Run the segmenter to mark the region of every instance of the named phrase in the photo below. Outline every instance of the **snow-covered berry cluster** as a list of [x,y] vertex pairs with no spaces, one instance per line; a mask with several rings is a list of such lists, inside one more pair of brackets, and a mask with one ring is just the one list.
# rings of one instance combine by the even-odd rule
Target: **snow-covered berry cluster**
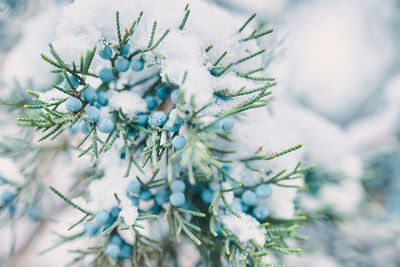
[[[304,216],[298,213],[282,218],[276,212],[276,199],[280,197],[285,204],[293,206],[292,197],[285,198],[284,188],[296,189],[308,167],[302,168],[299,162],[291,172],[272,167],[277,158],[284,159],[287,154],[300,148],[301,144],[277,151],[260,146],[255,152],[251,146],[241,149],[246,143],[242,137],[233,141],[232,134],[241,132],[247,111],[256,112],[266,106],[274,79],[269,77],[260,56],[265,50],[259,48],[256,40],[269,34],[273,30],[248,29],[255,15],[244,21],[229,14],[209,3],[197,1],[184,6],[178,1],[164,3],[160,1],[133,1],[123,0],[113,3],[107,1],[81,0],[65,8],[54,42],[50,47],[51,57],[42,54],[43,59],[56,68],[53,72],[61,74],[64,81],[52,85],[53,89],[46,92],[28,92],[34,96],[32,105],[26,105],[27,114],[18,118],[19,123],[43,132],[40,141],[65,136],[79,153],[79,157],[90,156],[90,165],[83,178],[79,178],[75,189],[80,193],[69,197],[67,191],[51,187],[49,188],[84,216],[68,229],[82,229],[79,233],[64,239],[64,243],[83,236],[95,239],[98,245],[78,250],[79,258],[100,265],[104,262],[119,263],[130,263],[135,266],[152,265],[163,260],[166,267],[178,253],[182,234],[196,246],[200,256],[192,259],[194,263],[264,266],[269,264],[268,253],[290,253],[300,251],[285,244],[286,238],[295,238],[294,231]],[[215,15],[215,26],[205,25],[201,13],[207,11]],[[101,6],[99,14],[87,9],[92,6]],[[152,228],[156,224],[168,231]],[[9,203],[13,197],[4,197]],[[260,162],[267,167],[261,170]],[[252,183],[245,182],[251,176]],[[258,129],[247,129],[250,133]],[[132,21],[132,14],[138,14]],[[66,42],[66,37],[74,42]]]

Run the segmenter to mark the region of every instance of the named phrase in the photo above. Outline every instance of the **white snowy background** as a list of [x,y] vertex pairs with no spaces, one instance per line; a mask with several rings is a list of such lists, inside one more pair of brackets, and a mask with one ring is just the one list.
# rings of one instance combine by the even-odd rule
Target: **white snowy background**
[[[315,194],[301,194],[296,201],[297,205],[315,215],[317,219],[300,229],[310,240],[299,245],[306,247],[302,257],[292,256],[283,259],[288,266],[397,266],[400,261],[400,207],[400,199],[391,197],[400,194],[400,183],[394,181],[400,178],[399,144],[400,122],[400,56],[398,52],[400,37],[398,30],[400,26],[400,2],[392,0],[383,1],[375,0],[339,1],[317,0],[296,1],[284,0],[217,0],[217,4],[234,15],[246,17],[257,11],[257,23],[265,23],[266,27],[274,27],[275,33],[259,42],[259,46],[267,48],[268,54],[264,59],[269,62],[267,71],[277,79],[278,85],[272,89],[273,95],[266,116],[261,115],[266,135],[256,136],[263,142],[263,146],[278,149],[283,146],[300,143],[304,144],[301,157],[304,162],[317,164],[316,175],[332,177],[340,182],[324,184]],[[58,23],[62,6],[70,1],[0,1],[0,94],[9,94],[16,79],[24,87],[46,90],[50,81],[56,78],[49,73],[50,67],[40,59],[40,53],[46,52],[48,41],[61,38],[55,27]],[[50,231],[65,232],[66,226],[76,221],[76,211],[66,210],[60,213],[55,212],[63,203],[53,196],[49,196],[51,200],[45,209],[47,214],[54,214],[56,222],[50,222],[38,229],[39,233],[30,248],[27,239],[36,228],[31,221],[20,221],[17,243],[17,256],[6,266],[58,266],[71,260],[71,256],[66,253],[66,247],[61,247],[43,256],[37,256],[37,252],[51,245],[54,239]],[[83,165],[87,163],[76,159],[76,155],[65,155],[54,163],[53,173],[46,174],[45,184],[67,189],[73,181],[69,177],[75,174],[57,171],[67,162]],[[2,137],[18,133],[14,120],[2,113]],[[10,228],[1,228],[1,257],[5,257],[12,239]],[[18,176],[15,166],[10,161],[0,161],[0,171]],[[293,214],[294,205],[286,205],[280,209],[282,216]],[[394,165],[392,173],[380,171],[389,161]],[[369,186],[361,182],[370,176],[378,182]],[[318,218],[319,210],[329,210],[330,217]],[[248,123],[257,125],[257,115]],[[293,200],[297,195],[289,193],[287,197]],[[69,247],[77,248],[80,244],[73,243]],[[239,130],[235,135],[244,136]]]

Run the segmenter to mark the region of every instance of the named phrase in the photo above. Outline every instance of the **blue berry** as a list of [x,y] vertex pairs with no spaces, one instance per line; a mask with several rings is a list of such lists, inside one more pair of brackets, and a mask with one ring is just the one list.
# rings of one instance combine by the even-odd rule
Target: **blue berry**
[[175,104],[178,102],[179,91],[180,90],[176,89],[171,93],[171,101],[174,105]]
[[122,47],[120,51],[120,55],[121,55],[123,56],[128,54],[130,49],[130,45],[128,43],[123,47]]
[[127,132],[127,136],[131,137],[135,135],[136,133],[136,129],[134,128],[129,127],[128,131]]
[[204,203],[209,204],[211,204],[213,199],[214,193],[214,191],[210,189],[208,189],[204,190],[201,194],[201,199],[202,199]]
[[98,226],[102,226],[102,225],[106,224],[109,219],[109,213],[107,211],[103,210],[101,211],[99,211],[95,216],[95,221]]
[[131,69],[134,71],[138,72],[142,70],[143,70],[144,66],[144,64],[143,60],[139,59],[133,59],[131,62]]
[[181,180],[177,180],[173,181],[170,185],[170,188],[173,193],[180,192],[184,192],[184,191],[186,187],[185,183]]
[[128,70],[129,68],[130,63],[128,59],[122,58],[120,59],[118,59],[115,63],[115,69],[119,72],[124,72]]
[[253,216],[258,220],[260,221],[264,220],[269,216],[269,212],[267,208],[263,206],[255,206],[252,212]]
[[30,219],[35,221],[40,219],[41,215],[40,209],[36,206],[31,206],[28,210],[27,214]]
[[80,131],[84,134],[88,134],[90,130],[88,128],[85,122],[86,121],[82,121],[80,127]]
[[14,199],[15,195],[14,193],[8,190],[4,190],[0,196],[1,203],[3,206],[8,204]]
[[95,88],[89,86],[82,94],[83,97],[86,102],[91,103],[93,104],[97,99],[97,93]]
[[82,102],[77,98],[73,97],[70,97],[66,100],[65,105],[65,106],[68,112],[76,112],[80,110],[82,106]]
[[106,249],[106,254],[112,258],[116,258],[118,257],[120,253],[120,249],[118,245],[113,244],[109,244]]
[[68,75],[68,78],[71,83],[73,87],[74,88],[71,88],[71,87],[68,81],[67,80],[67,79],[64,80],[63,85],[64,88],[72,89],[73,89],[77,88],[80,84],[78,79],[76,77]]
[[240,202],[242,209],[243,212],[247,212],[249,209],[249,205],[246,204],[242,201],[240,201]]
[[133,180],[129,183],[127,187],[127,191],[133,194],[139,194],[141,190],[141,184],[138,180],[134,179],[136,180]]
[[224,131],[228,131],[232,129],[234,125],[234,122],[232,118],[229,118],[228,117],[221,119],[219,122],[219,124],[220,128],[224,130]]
[[86,234],[90,236],[94,236],[98,233],[99,229],[99,226],[97,225],[93,222],[87,222],[85,223],[84,224],[84,230]]
[[256,187],[256,194],[258,198],[263,199],[270,197],[272,193],[272,188],[267,184],[261,184]]
[[118,234],[113,234],[115,235],[112,235],[109,241],[110,244],[113,244],[119,246],[123,244],[123,240],[122,239]]
[[243,202],[244,203],[250,206],[252,206],[256,204],[257,200],[256,193],[250,190],[245,190],[243,193],[241,198]]
[[174,124],[172,120],[168,119],[166,123],[165,122],[166,129],[170,132],[175,132],[179,131],[179,130],[181,126],[181,124],[177,123]]
[[101,58],[106,59],[111,59],[112,55],[112,49],[107,45],[105,45],[103,49],[100,49],[98,53]]
[[187,142],[186,141],[185,137],[180,135],[175,136],[172,140],[172,144],[175,150],[179,151],[180,150],[184,148]]
[[167,120],[167,118],[164,112],[160,111],[156,111],[151,114],[149,118],[149,124],[155,126],[160,127],[164,125]]
[[156,108],[158,104],[156,98],[152,95],[148,95],[144,98],[147,104],[147,108],[150,110],[152,110]]
[[110,211],[109,213],[112,218],[116,218],[118,217],[120,212],[120,208],[116,206],[114,206]]
[[231,204],[231,208],[237,212],[243,212],[241,203],[239,202],[241,201],[236,201]]
[[131,246],[130,246],[127,244],[123,244],[120,246],[120,250],[119,257],[122,258],[129,258],[131,256],[132,252]]
[[151,199],[152,198],[152,194],[150,190],[148,189],[143,191],[142,191],[139,196],[139,199],[142,200],[147,201]]
[[159,191],[158,191],[155,196],[155,201],[158,205],[162,206],[163,204],[168,202],[169,196],[169,194],[167,190],[163,189]]
[[137,121],[137,124],[140,126],[144,126],[146,125],[148,121],[148,117],[149,117],[148,115],[143,113],[139,113],[139,115],[138,113],[136,117]]
[[103,83],[107,83],[111,82],[114,78],[114,75],[112,70],[108,68],[104,68],[100,71],[99,76],[100,80],[101,79]]
[[178,115],[178,113],[177,109],[172,109],[169,114],[169,119],[173,121],[175,125],[176,124],[179,124],[183,122],[183,118]]
[[89,123],[93,123],[98,121],[100,116],[100,112],[99,111],[96,107],[92,106],[88,106],[85,108],[85,112],[88,117],[87,119]]
[[97,126],[100,132],[105,133],[110,133],[112,132],[114,128],[114,124],[110,119],[106,118],[101,118],[98,123]]
[[139,198],[135,196],[131,195],[128,195],[128,197],[131,201],[134,206],[139,206]]
[[14,214],[15,214],[17,210],[17,206],[15,204],[11,204],[9,207],[9,210],[10,216],[14,216]]
[[170,90],[168,86],[164,85],[165,86],[162,86],[156,89],[156,93],[157,97],[161,99],[162,100],[164,100],[168,98]]
[[185,202],[185,195],[181,192],[177,192],[172,194],[171,193],[170,200],[169,198],[171,204],[174,206],[178,207],[182,206]]
[[75,134],[79,129],[79,124],[75,123],[74,126],[73,124],[69,130],[70,134]]
[[98,92],[97,95],[97,102],[102,106],[107,106],[108,104],[108,97],[106,93],[104,92]]

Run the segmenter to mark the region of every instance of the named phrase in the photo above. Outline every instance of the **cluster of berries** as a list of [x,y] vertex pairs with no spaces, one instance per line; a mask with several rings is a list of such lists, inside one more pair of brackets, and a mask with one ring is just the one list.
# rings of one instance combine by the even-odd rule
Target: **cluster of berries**
[[117,206],[115,206],[109,211],[104,210],[97,212],[93,220],[88,222],[84,222],[84,230],[87,235],[91,236],[95,236],[100,230],[104,230],[110,227],[115,221],[118,218],[120,210]]
[[231,207],[238,212],[246,212],[252,215],[258,220],[261,221],[265,220],[269,215],[268,209],[264,206],[258,204],[258,200],[266,199],[270,197],[272,193],[272,190],[269,184],[260,184],[254,190],[250,189],[242,190],[237,190],[235,193],[236,196],[241,198],[235,198],[235,199]]

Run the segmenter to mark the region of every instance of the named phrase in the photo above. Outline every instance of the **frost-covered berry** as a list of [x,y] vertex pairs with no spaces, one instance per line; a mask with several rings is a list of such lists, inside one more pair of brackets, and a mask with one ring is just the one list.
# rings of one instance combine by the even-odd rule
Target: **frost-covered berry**
[[209,204],[211,204],[213,199],[214,193],[214,191],[210,189],[208,189],[204,190],[201,194],[201,199],[202,199],[204,203]]
[[120,55],[124,56],[128,54],[130,49],[130,45],[128,43],[123,47],[122,47],[120,51]]
[[178,113],[177,109],[172,109],[169,114],[169,119],[172,120],[175,124],[179,124],[183,122],[183,118],[178,115]]
[[14,198],[15,194],[12,192],[8,190],[4,190],[0,196],[1,203],[3,206],[9,204]]
[[170,185],[170,188],[173,193],[180,192],[184,192],[184,191],[186,187],[185,183],[181,180],[177,180],[173,181]]
[[171,204],[174,206],[178,207],[182,206],[185,202],[185,195],[181,192],[177,192],[172,194],[171,193],[170,200],[169,198]]
[[109,213],[112,218],[116,218],[118,217],[120,212],[120,208],[116,206],[114,206],[110,211]]
[[159,191],[158,191],[155,196],[155,202],[160,206],[164,205],[163,204],[168,202],[169,194],[167,190],[163,189]]
[[70,97],[66,100],[65,105],[65,106],[68,112],[76,112],[80,110],[82,106],[82,102],[77,98],[73,97]]
[[133,59],[131,62],[131,69],[134,71],[138,72],[142,70],[143,70],[144,66],[144,64],[143,60],[139,59]]
[[64,88],[72,89],[73,89],[77,88],[80,84],[78,79],[76,77],[68,75],[68,78],[71,83],[73,86],[73,88],[71,88],[71,87],[68,81],[67,80],[67,79],[64,80],[63,85]]
[[78,126],[80,125],[76,123],[74,124],[73,124],[69,130],[70,134],[74,134],[78,131],[80,126]]
[[180,129],[181,125],[182,124],[178,123],[173,124],[175,123],[171,120],[169,118],[165,124],[166,129],[170,132],[176,132]]
[[132,128],[130,126],[127,132],[127,136],[131,137],[135,135],[137,133],[135,128]]
[[85,122],[86,121],[82,121],[80,125],[80,131],[84,134],[88,134],[90,130],[88,128]]
[[129,195],[128,197],[131,201],[134,206],[139,206],[139,198],[135,196]]
[[103,49],[100,49],[98,53],[101,58],[106,59],[111,59],[112,55],[112,49],[107,45],[105,45]]
[[94,104],[93,103],[97,100],[97,93],[95,88],[89,86],[82,94],[83,97],[86,102]]
[[256,187],[256,194],[258,198],[263,199],[270,197],[272,193],[272,188],[267,184],[261,184]]
[[115,63],[115,69],[119,72],[124,72],[128,70],[129,68],[130,63],[128,59],[122,58],[118,59]]
[[118,234],[113,234],[115,235],[112,235],[109,241],[110,244],[113,244],[119,246],[122,244],[123,244],[123,240],[122,239]]
[[114,75],[112,70],[108,68],[104,68],[100,71],[99,76],[100,80],[101,79],[103,83],[107,83],[111,82],[114,78]]
[[100,132],[105,133],[110,133],[112,132],[114,128],[114,124],[110,119],[106,118],[101,118],[98,123],[97,126]]
[[98,92],[97,95],[97,102],[102,106],[107,106],[108,104],[108,97],[106,93],[104,92]]
[[96,223],[92,222],[87,222],[85,223],[84,224],[84,231],[87,235],[91,236],[95,236],[98,232],[99,231],[99,227]]
[[231,208],[237,212],[243,212],[242,203],[241,205],[240,201],[235,201],[231,204]]
[[87,106],[85,109],[85,113],[88,117],[87,119],[89,123],[93,123],[98,121],[100,116],[100,112],[99,111],[96,107],[92,106]]
[[120,252],[120,247],[117,245],[113,244],[109,244],[106,249],[106,254],[112,258],[117,258],[119,256]]
[[162,100],[164,100],[168,98],[170,90],[168,86],[164,85],[165,86],[162,86],[156,89],[156,93],[157,97],[161,99]]
[[127,187],[127,191],[133,194],[139,194],[141,190],[141,184],[138,180],[134,179],[136,180],[133,180],[129,183]]
[[242,202],[250,206],[252,206],[256,204],[257,200],[256,193],[250,190],[245,190],[242,195],[241,198]]
[[264,220],[269,216],[269,212],[267,208],[263,206],[255,206],[252,212],[253,216],[258,220]]
[[179,151],[180,150],[184,148],[187,142],[186,141],[185,137],[180,135],[175,136],[172,140],[172,144],[175,150]]
[[171,94],[171,102],[174,104],[176,104],[178,100],[179,92],[178,88],[177,90],[176,88]]
[[150,190],[148,189],[146,190],[144,190],[140,193],[139,198],[140,199],[146,201],[150,200],[152,198],[152,194]]
[[151,114],[149,118],[149,124],[155,126],[160,127],[164,125],[167,120],[167,118],[164,112],[160,111],[156,111]]
[[131,246],[130,246],[127,244],[121,244],[120,249],[119,257],[122,258],[129,258],[131,256],[132,252]]
[[139,113],[139,115],[138,113],[136,117],[137,121],[137,124],[140,126],[144,126],[146,125],[148,121],[148,117],[149,117],[148,115],[143,113]]
[[106,224],[110,217],[109,218],[109,213],[107,211],[103,210],[96,213],[95,217],[95,221],[98,226],[102,226],[102,225]]
[[231,130],[233,128],[234,124],[234,122],[232,118],[231,118],[225,117],[227,118],[224,118],[219,121],[219,125],[222,130],[227,131]]
[[147,104],[147,108],[150,110],[152,110],[156,108],[158,104],[156,98],[152,95],[148,95],[143,99],[145,100]]
[[28,210],[27,215],[28,213],[28,217],[32,220],[35,221],[39,220],[41,216],[41,212],[39,207],[35,206],[31,206]]

